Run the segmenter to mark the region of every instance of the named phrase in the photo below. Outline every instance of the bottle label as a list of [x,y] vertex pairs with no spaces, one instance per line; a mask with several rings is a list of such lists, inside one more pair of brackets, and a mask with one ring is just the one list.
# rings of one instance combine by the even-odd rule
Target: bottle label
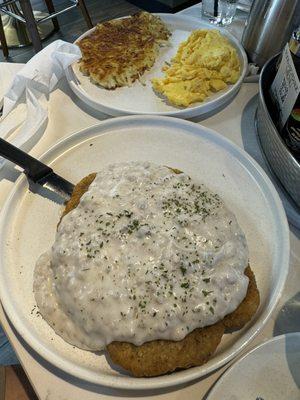
[[288,121],[286,125],[286,141],[289,147],[296,152],[300,153],[300,108],[294,108]]
[[300,83],[289,48],[288,43],[283,50],[281,63],[275,78],[271,86],[271,93],[279,111],[279,122],[280,128],[283,128],[289,116],[292,111],[298,96],[300,92]]

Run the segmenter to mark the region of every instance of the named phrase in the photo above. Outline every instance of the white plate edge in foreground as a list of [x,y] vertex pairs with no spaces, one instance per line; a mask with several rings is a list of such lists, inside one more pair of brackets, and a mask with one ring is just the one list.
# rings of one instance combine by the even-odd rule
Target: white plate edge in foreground
[[[29,345],[50,363],[70,374],[86,381],[111,387],[127,389],[146,389],[161,388],[181,384],[203,376],[222,366],[229,361],[248,345],[251,340],[256,336],[266,323],[275,307],[282,293],[288,270],[289,248],[289,232],[285,214],[279,197],[267,175],[255,161],[244,151],[224,137],[208,128],[200,127],[215,143],[222,144],[224,149],[232,154],[239,156],[238,160],[252,172],[255,172],[256,179],[261,180],[265,186],[264,191],[273,201],[274,212],[277,216],[276,220],[277,232],[281,241],[282,251],[276,255],[277,262],[281,265],[281,276],[272,299],[273,303],[268,305],[258,322],[245,333],[243,344],[239,346],[238,342],[229,351],[225,352],[226,356],[210,368],[205,368],[205,366],[192,368],[185,374],[176,373],[154,378],[136,378],[130,377],[122,379],[115,377],[100,376],[100,374],[88,372],[85,368],[75,366],[69,360],[57,360],[57,354],[44,346],[24,327],[21,320],[15,312],[8,300],[9,296],[7,289],[0,279],[0,292],[2,303],[9,318],[19,333]],[[107,120],[86,129],[80,131],[58,142],[40,157],[41,160],[54,159],[73,144],[81,137],[87,138],[101,132],[118,128],[118,126],[131,125],[135,123],[149,125],[161,124],[170,126],[179,126],[186,129],[187,133],[199,135],[199,126],[190,122],[166,117],[144,116],[131,116]],[[0,234],[5,231],[6,218],[13,213],[11,205],[18,197],[18,192],[27,190],[26,177],[20,176],[16,182],[14,187],[1,212],[0,227]],[[0,244],[0,248],[5,245],[3,240]]]

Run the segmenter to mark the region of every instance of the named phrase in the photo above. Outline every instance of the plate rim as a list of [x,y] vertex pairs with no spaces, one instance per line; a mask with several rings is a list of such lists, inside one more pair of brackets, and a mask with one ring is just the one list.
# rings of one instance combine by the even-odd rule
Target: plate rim
[[216,394],[215,393],[224,382],[224,381],[233,371],[235,369],[247,358],[258,350],[260,350],[267,345],[285,340],[288,337],[294,337],[298,338],[300,343],[300,332],[290,332],[283,334],[269,338],[260,343],[240,357],[225,370],[218,379],[213,386],[209,392],[206,400],[211,400],[211,396]]
[[[243,68],[240,76],[238,80],[229,90],[213,100],[199,104],[198,105],[181,109],[169,111],[132,111],[126,110],[112,106],[105,105],[97,101],[77,84],[78,79],[71,65],[65,70],[67,81],[72,91],[85,103],[96,110],[114,116],[139,115],[175,116],[181,118],[189,118],[203,115],[212,111],[210,110],[201,112],[200,108],[207,106],[217,109],[220,107],[224,106],[226,98],[231,100],[238,92],[246,75],[248,67],[248,59],[245,51],[239,40],[235,38],[232,34],[221,27],[214,26],[207,22],[192,16],[179,14],[163,13],[152,13],[160,17],[173,18],[196,24],[202,24],[208,29],[212,30],[217,29],[233,43],[238,50],[243,61]],[[93,31],[97,27],[93,27],[82,34],[74,42],[74,44]],[[127,16],[122,17],[123,18],[127,18]]]
[[[113,388],[141,390],[170,387],[189,382],[206,375],[227,363],[241,352],[263,328],[274,310],[282,294],[289,269],[289,231],[286,216],[279,196],[270,179],[257,162],[240,147],[214,130],[192,122],[164,116],[125,116],[121,117],[105,120],[78,131],[58,141],[39,157],[40,161],[48,158],[55,160],[60,149],[64,151],[64,146],[76,145],[76,139],[82,137],[88,139],[89,134],[95,136],[95,129],[98,135],[104,134],[123,126],[128,122],[133,124],[137,121],[146,125],[156,123],[171,126],[181,127],[187,134],[208,136],[214,143],[221,144],[223,149],[237,155],[243,159],[243,167],[248,169],[250,165],[257,175],[255,182],[259,177],[265,185],[263,192],[271,195],[277,216],[276,225],[279,229],[278,233],[282,239],[282,251],[277,256],[277,261],[282,266],[280,279],[277,283],[275,292],[261,315],[260,320],[247,330],[243,344],[233,346],[227,351],[225,356],[215,364],[207,368],[201,366],[180,372],[153,378],[140,378],[128,377],[121,379],[117,376],[98,378],[102,374],[92,373],[92,379],[86,368],[76,365],[59,354],[40,343],[38,338],[33,334],[22,324],[22,320],[14,310],[14,308],[10,303],[6,288],[1,278],[0,283],[0,297],[5,311],[13,325],[29,346],[51,364],[69,374],[84,381]],[[0,215],[0,238],[6,229],[6,220],[13,212],[10,206],[19,196],[18,191],[27,190],[27,177],[22,174],[16,181],[5,203]],[[1,240],[0,245],[0,271],[3,263],[1,248],[5,246],[5,240]]]

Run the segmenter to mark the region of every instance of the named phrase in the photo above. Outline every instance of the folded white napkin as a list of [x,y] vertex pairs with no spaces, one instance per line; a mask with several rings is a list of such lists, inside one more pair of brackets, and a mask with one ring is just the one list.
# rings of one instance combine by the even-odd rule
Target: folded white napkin
[[[3,100],[3,114],[0,120],[0,136],[20,148],[26,146],[40,129],[46,126],[46,122],[48,117],[48,107],[47,105],[49,93],[54,89],[57,83],[64,74],[66,68],[81,57],[80,49],[76,45],[59,40],[56,40],[33,57],[16,75]],[[0,158],[0,168],[6,160]],[[6,78],[0,76],[0,80]]]

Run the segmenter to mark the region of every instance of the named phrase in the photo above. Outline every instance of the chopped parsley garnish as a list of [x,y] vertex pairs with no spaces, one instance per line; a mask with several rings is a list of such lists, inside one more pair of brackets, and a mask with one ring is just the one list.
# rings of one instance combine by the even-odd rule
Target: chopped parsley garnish
[[189,288],[189,282],[185,282],[181,284],[182,289],[183,288],[187,288],[185,289]]
[[211,293],[214,291],[210,291],[202,290],[202,292],[204,296],[205,297],[206,297]]

